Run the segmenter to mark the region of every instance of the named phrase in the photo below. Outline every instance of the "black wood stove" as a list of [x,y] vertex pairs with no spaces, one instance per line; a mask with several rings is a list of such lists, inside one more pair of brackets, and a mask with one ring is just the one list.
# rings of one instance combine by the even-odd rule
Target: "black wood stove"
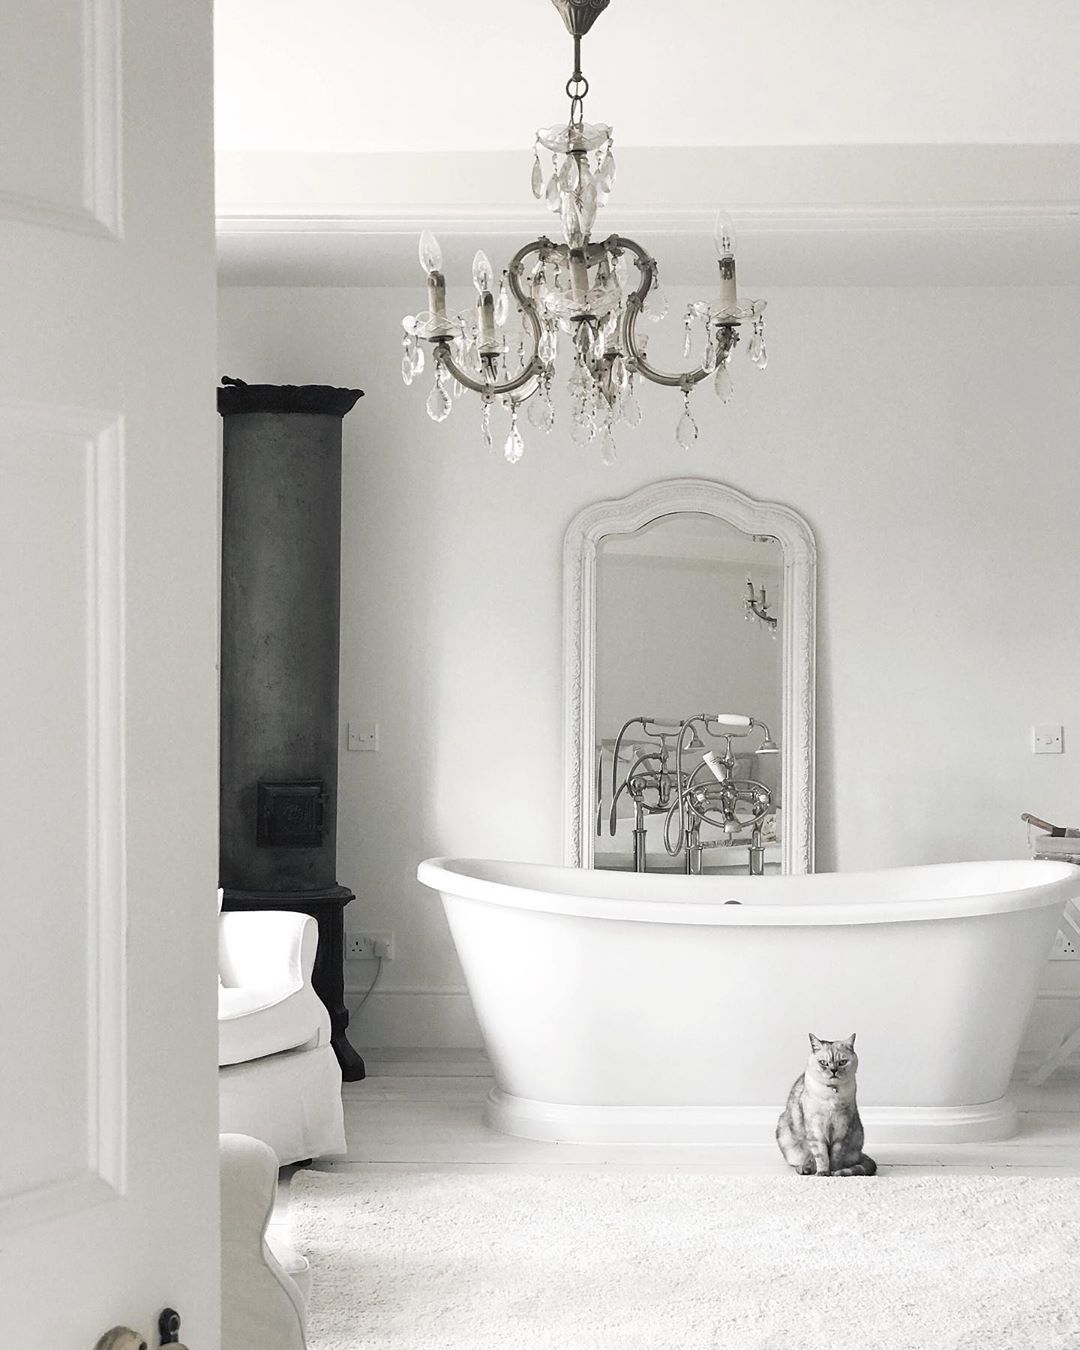
[[319,922],[319,946],[312,983],[330,1013],[334,1047],[346,1081],[364,1078],[364,1062],[347,1039],[348,1014],[344,1001],[343,909],[355,897],[336,877],[342,419],[362,395],[362,391],[319,386],[248,385],[226,378],[216,395],[224,426],[222,551],[220,793],[220,878],[226,910],[289,910],[309,914]]

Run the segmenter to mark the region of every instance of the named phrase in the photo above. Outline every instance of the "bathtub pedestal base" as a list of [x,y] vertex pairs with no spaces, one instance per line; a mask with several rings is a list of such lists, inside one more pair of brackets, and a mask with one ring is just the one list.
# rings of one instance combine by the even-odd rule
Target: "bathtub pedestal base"
[[[550,1103],[513,1096],[496,1088],[489,1094],[484,1117],[487,1124],[504,1133],[540,1141],[568,1143],[719,1146],[742,1145],[772,1146],[779,1108],[716,1106],[681,1107],[659,1106],[585,1106]],[[869,1151],[876,1155],[881,1149],[996,1141],[1012,1137],[1019,1128],[1015,1106],[1007,1096],[992,1102],[950,1107],[861,1107]]]

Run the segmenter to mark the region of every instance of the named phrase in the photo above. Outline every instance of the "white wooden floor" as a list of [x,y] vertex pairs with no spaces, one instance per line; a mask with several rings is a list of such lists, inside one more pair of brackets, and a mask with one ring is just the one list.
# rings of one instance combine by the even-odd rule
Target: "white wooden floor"
[[[590,1167],[657,1170],[682,1169],[704,1172],[782,1174],[787,1170],[774,1147],[620,1146],[549,1144],[514,1138],[488,1129],[481,1119],[482,1105],[491,1085],[485,1060],[476,1052],[395,1052],[368,1056],[369,1078],[344,1087],[345,1117],[349,1149],[346,1159],[316,1163],[325,1170],[395,1167],[524,1170]],[[1021,1130],[1015,1138],[1000,1143],[939,1146],[888,1153],[867,1144],[883,1172],[909,1175],[946,1172],[1080,1175],[1080,1067],[1069,1065],[1038,1089],[1016,1080],[1012,1091],[1020,1112]]]

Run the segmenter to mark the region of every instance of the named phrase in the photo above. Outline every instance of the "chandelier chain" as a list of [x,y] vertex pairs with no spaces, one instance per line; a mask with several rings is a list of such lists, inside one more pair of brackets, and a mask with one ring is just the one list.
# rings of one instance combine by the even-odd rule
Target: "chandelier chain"
[[581,126],[584,119],[584,100],[589,91],[589,83],[581,69],[581,35],[574,35],[574,69],[566,85],[566,93],[571,102],[570,123],[574,126]]

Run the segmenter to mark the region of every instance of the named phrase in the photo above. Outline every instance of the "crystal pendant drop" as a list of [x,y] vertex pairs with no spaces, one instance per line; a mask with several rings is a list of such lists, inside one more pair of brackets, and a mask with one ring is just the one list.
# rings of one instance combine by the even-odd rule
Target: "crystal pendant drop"
[[586,415],[582,414],[575,417],[571,431],[571,438],[576,445],[583,446],[587,445],[593,436],[593,430]]
[[482,441],[487,449],[491,450],[493,446],[493,442],[491,430],[491,403],[485,401],[482,408],[480,425]]
[[524,443],[517,423],[517,405],[515,404],[511,417],[511,427],[504,446],[504,456],[508,463],[515,464],[520,460],[524,451]]
[[601,448],[601,462],[606,467],[611,467],[616,462],[617,454],[617,449],[610,424],[605,427]]
[[505,325],[509,314],[510,298],[505,278],[501,281],[494,307],[494,315],[495,323],[499,326]]
[[615,262],[615,274],[619,287],[624,291],[629,289],[631,282],[632,259],[628,252],[623,251],[618,256]]
[[402,356],[401,369],[401,374],[403,382],[406,386],[410,386],[413,381],[414,375],[412,359],[407,352]]
[[691,353],[692,345],[692,313],[688,309],[684,322],[684,332],[683,355],[684,359],[689,358]]
[[634,428],[641,424],[642,416],[641,409],[631,384],[627,389],[622,400],[621,409],[623,420],[629,427]]
[[760,369],[764,370],[768,363],[768,356],[763,334],[756,329],[750,341],[748,350],[751,361]]
[[534,197],[538,200],[544,196],[544,177],[541,163],[538,153],[534,155],[534,164],[532,169],[531,182],[531,186]]
[[552,429],[554,422],[554,411],[551,400],[550,386],[545,382],[529,402],[527,413],[529,422],[538,430],[546,434]]
[[425,368],[425,357],[423,347],[418,344],[414,343],[412,350],[412,367],[414,377],[423,373]]
[[723,403],[729,403],[733,396],[734,388],[727,362],[723,361],[717,367],[714,384],[715,392]]
[[558,343],[557,330],[553,327],[546,327],[541,336],[538,348],[538,355],[545,364],[551,364],[556,360]]
[[616,162],[611,148],[609,148],[601,166],[599,177],[599,183],[601,190],[605,193],[610,193],[614,186],[616,175]]
[[718,355],[718,351],[714,335],[710,329],[707,339],[706,349],[702,361],[702,369],[708,374],[712,373],[717,367]]
[[581,217],[575,198],[566,194],[562,199],[561,213],[565,239],[570,248],[580,248],[584,241],[584,234]]
[[690,411],[688,394],[684,402],[684,409],[676,428],[676,442],[682,449],[692,449],[698,438],[698,427]]
[[559,180],[560,186],[564,192],[573,193],[577,191],[580,185],[580,174],[578,161],[576,155],[568,154],[565,158],[559,172]]
[[451,400],[443,385],[442,372],[441,369],[436,378],[436,382],[429,395],[426,404],[427,411],[430,418],[437,423],[444,421],[451,411]]
[[452,385],[452,395],[455,400],[460,398],[464,392],[464,387],[458,379],[454,378]]
[[653,322],[659,322],[665,318],[669,310],[669,302],[666,292],[656,277],[645,302],[645,317]]
[[559,211],[561,203],[561,194],[558,176],[554,171],[548,182],[544,196],[547,207],[553,212]]
[[586,234],[591,231],[595,223],[598,204],[597,190],[594,183],[590,182],[581,194],[580,205],[580,215],[583,228]]

